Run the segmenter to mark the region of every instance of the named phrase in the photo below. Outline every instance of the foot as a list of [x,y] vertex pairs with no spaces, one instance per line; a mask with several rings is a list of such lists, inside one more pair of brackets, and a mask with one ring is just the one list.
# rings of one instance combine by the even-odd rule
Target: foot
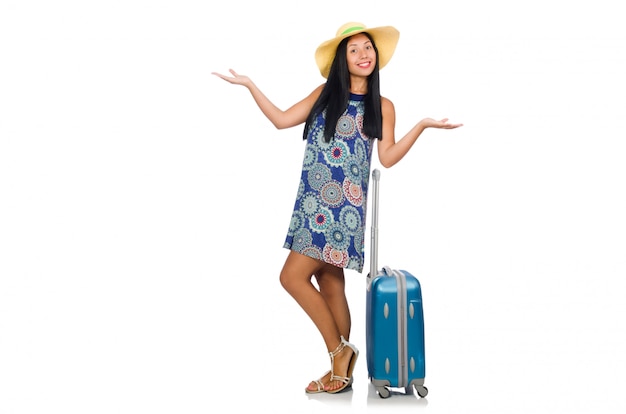
[[337,393],[349,387],[352,383],[352,375],[358,354],[358,349],[341,337],[342,342],[336,350],[330,353],[331,357],[331,375],[330,380],[325,387],[325,391],[331,393]]

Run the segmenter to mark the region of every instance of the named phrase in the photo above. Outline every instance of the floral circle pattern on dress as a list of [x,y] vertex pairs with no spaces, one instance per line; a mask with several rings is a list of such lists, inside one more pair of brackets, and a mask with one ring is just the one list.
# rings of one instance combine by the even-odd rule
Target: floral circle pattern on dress
[[331,245],[326,245],[323,250],[323,257],[326,262],[342,268],[346,267],[349,261],[349,257],[347,252],[335,249]]
[[346,227],[346,226],[339,222],[334,222],[329,225],[326,231],[327,237],[327,243],[336,249],[341,250],[346,250],[350,244],[350,233]]
[[323,259],[323,257],[321,249],[314,245],[311,245],[304,248],[301,253],[305,255],[314,259],[321,260]]
[[340,211],[339,215],[339,219],[340,223],[346,227],[349,231],[352,236],[359,231],[361,226],[361,217],[358,211],[354,206],[346,205]]
[[345,143],[340,141],[336,141],[333,145],[329,147],[327,151],[324,153],[326,157],[326,161],[332,166],[341,166],[349,154],[348,148]]
[[323,186],[320,190],[320,196],[323,203],[331,207],[338,207],[342,205],[345,199],[341,185],[336,181],[330,181]]
[[310,217],[316,213],[318,209],[319,202],[315,193],[309,192],[302,196],[301,207],[302,211],[306,217]]
[[304,228],[300,228],[294,235],[292,248],[297,251],[301,251],[306,248],[310,246],[312,242],[312,236],[310,232]]
[[344,116],[340,117],[337,123],[337,134],[347,139],[354,137],[356,130],[356,126],[355,119],[347,115],[342,115]]
[[305,221],[305,217],[301,211],[295,211],[292,215],[289,227],[288,233],[292,236],[295,232],[303,227]]
[[354,143],[354,148],[353,153],[354,155],[360,163],[365,163],[370,155],[367,152],[366,145],[364,141],[362,140],[356,140]]
[[329,168],[325,165],[318,162],[313,164],[309,170],[307,176],[310,187],[318,191],[328,182],[332,179],[332,174]]
[[356,156],[352,155],[346,158],[343,169],[346,177],[354,184],[360,184],[362,179],[362,174],[361,170],[362,170],[361,164]]
[[310,226],[313,231],[321,233],[324,232],[333,221],[333,215],[331,210],[321,207],[318,212],[313,215],[310,219]]
[[363,202],[363,198],[362,187],[353,183],[349,179],[345,179],[343,185],[343,192],[351,204],[355,206],[362,206]]

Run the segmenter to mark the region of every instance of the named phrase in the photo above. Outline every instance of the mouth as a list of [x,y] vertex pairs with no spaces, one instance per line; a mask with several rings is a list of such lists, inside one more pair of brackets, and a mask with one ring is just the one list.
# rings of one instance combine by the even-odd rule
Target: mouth
[[356,65],[359,66],[361,68],[366,69],[370,67],[371,66],[371,62],[369,61],[365,62],[362,62]]

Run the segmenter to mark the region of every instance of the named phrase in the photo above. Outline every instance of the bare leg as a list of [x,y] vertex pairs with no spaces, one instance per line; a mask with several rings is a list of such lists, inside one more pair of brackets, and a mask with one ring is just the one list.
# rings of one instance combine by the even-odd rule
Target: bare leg
[[320,332],[329,351],[335,349],[340,342],[340,332],[330,308],[323,295],[316,289],[311,280],[312,276],[323,268],[325,264],[322,262],[292,251],[291,251],[287,258],[280,275],[280,282],[285,289],[297,302],[311,319]]
[[[341,342],[340,337],[345,333],[350,334],[350,316],[344,289],[345,285],[343,270],[325,263],[291,251],[288,256],[280,275],[280,283],[297,302],[311,319],[321,334],[326,345],[328,352],[335,350]],[[344,351],[336,355],[333,369],[336,376],[346,376],[352,352],[347,346]],[[327,376],[322,379],[323,384],[331,390],[339,388],[342,384],[338,381],[329,382],[330,378]],[[320,291],[316,289],[311,280],[313,274],[317,275]],[[315,384],[311,383],[310,389],[315,389]]]
[[331,265],[325,265],[315,276],[322,296],[328,305],[341,335],[348,341],[350,337],[351,327],[351,316],[345,292],[345,280],[343,270]]

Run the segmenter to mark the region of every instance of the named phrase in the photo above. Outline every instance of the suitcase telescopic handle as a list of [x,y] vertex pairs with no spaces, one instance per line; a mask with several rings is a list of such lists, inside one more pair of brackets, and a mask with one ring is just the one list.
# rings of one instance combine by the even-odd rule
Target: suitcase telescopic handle
[[377,169],[372,170],[372,208],[371,231],[370,260],[370,271],[368,275],[368,284],[376,275],[378,271],[378,218],[379,194],[380,171]]

